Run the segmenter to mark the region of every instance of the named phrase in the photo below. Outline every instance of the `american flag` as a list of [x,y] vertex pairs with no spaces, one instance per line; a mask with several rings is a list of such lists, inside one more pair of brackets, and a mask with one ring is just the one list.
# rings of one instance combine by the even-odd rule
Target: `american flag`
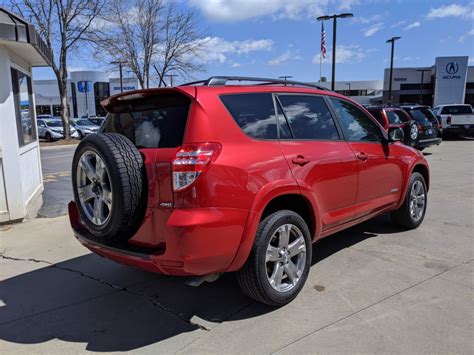
[[322,25],[321,40],[321,54],[322,58],[326,58],[326,35],[324,27],[324,21],[322,21]]

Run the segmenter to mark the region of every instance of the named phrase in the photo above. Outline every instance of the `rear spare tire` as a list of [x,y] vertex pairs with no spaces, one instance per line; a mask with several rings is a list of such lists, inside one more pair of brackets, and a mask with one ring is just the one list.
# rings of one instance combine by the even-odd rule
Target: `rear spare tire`
[[131,238],[138,228],[143,218],[146,202],[146,185],[143,160],[141,155],[132,142],[124,136],[119,134],[100,134],[90,134],[82,140],[75,151],[72,167],[72,177],[74,198],[80,214],[83,225],[93,236],[101,239],[105,242],[116,242],[125,241]]

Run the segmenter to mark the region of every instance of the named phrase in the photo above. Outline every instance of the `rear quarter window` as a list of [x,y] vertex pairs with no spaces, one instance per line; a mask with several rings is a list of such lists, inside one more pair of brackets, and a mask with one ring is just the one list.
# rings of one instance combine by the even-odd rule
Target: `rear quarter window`
[[277,124],[274,105],[273,98],[271,93],[253,93],[251,94],[235,94],[221,95],[220,99],[242,131],[250,137],[258,139],[278,139],[277,128]]

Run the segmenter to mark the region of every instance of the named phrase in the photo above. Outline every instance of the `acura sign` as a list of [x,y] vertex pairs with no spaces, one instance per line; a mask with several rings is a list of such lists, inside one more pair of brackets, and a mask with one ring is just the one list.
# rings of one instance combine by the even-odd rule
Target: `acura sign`
[[465,57],[440,57],[436,58],[435,67],[436,70],[434,100],[434,106],[445,104],[460,104],[464,103],[466,83],[467,77],[468,57],[464,56]]
[[455,75],[458,73],[459,69],[459,64],[456,62],[452,61],[447,64],[445,70],[447,74],[448,75],[443,76],[443,79],[460,79],[462,78],[458,75]]

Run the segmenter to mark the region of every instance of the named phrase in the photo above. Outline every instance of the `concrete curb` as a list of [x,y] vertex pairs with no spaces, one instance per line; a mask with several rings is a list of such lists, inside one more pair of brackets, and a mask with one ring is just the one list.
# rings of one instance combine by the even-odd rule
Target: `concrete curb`
[[47,146],[40,146],[40,150],[50,150],[59,149],[63,148],[72,147],[76,148],[79,143],[75,144],[67,144],[63,145]]

